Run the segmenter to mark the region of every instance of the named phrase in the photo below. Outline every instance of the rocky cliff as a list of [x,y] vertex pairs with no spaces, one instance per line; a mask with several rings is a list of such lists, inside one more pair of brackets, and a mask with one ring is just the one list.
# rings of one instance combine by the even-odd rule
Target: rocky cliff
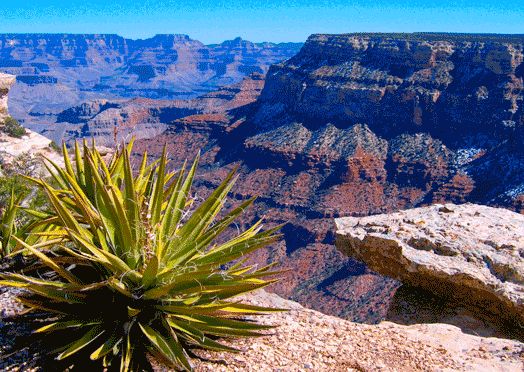
[[[144,141],[139,146],[159,152],[159,143],[168,140],[175,164],[196,153],[197,148],[203,148],[206,166],[201,170],[200,192],[205,193],[208,187],[216,185],[227,169],[240,164],[241,177],[235,196],[238,200],[259,194],[256,208],[250,217],[265,217],[269,224],[287,222],[284,232],[287,242],[253,259],[261,263],[277,257],[289,271],[287,279],[271,290],[319,310],[360,321],[377,321],[386,317],[398,283],[375,274],[363,265],[345,257],[333,247],[334,227],[329,217],[377,214],[439,202],[462,202],[471,201],[500,205],[517,210],[523,209],[524,153],[521,146],[523,129],[522,101],[524,37],[496,35],[400,34],[351,34],[347,35],[312,35],[296,56],[270,68],[260,97],[253,103],[226,112],[222,119],[208,122],[191,120],[196,126],[183,125],[185,118],[180,119],[163,134],[167,137]],[[202,129],[217,127],[217,121],[224,130],[211,133]]]
[[390,137],[405,133],[427,132],[435,136],[455,139],[454,145],[462,145],[464,139],[474,135],[483,136],[495,135],[499,140],[514,134],[522,125],[522,86],[524,36],[509,36],[414,34],[350,34],[346,35],[312,35],[298,54],[288,61],[272,66],[261,102],[272,107],[277,100],[281,105],[279,110],[272,110],[270,115],[265,115],[266,109],[262,107],[260,124],[267,127],[276,127],[280,116],[291,116],[312,126],[318,126],[328,122],[342,126],[365,122],[377,134]]
[[[389,152],[386,167],[391,180],[402,186],[414,186],[422,193],[440,186],[450,188],[454,182],[463,182],[455,189],[457,198],[465,198],[468,189],[472,199],[483,202],[507,200],[519,193],[523,180],[516,168],[521,167],[523,157],[520,144],[524,138],[523,81],[524,36],[506,36],[426,34],[350,34],[346,35],[312,35],[297,55],[289,60],[271,67],[255,120],[262,131],[275,130],[292,122],[299,122],[311,132],[330,124],[342,129],[361,123],[367,125],[374,134],[388,141]],[[452,179],[458,173],[463,177],[469,174],[471,187],[464,185],[465,180]],[[501,180],[499,171],[489,174],[495,168],[506,169]],[[426,195],[430,199],[440,196]]]
[[26,125],[53,122],[58,112],[91,99],[110,99],[130,97],[169,98],[190,98],[213,90],[220,86],[236,83],[251,73],[265,73],[271,64],[279,62],[296,54],[302,44],[296,43],[253,43],[239,38],[219,44],[207,46],[184,35],[160,35],[144,40],[133,40],[114,35],[32,34],[0,34],[0,71],[17,75],[17,84],[11,93],[12,113],[17,119],[25,121]]
[[271,290],[322,311],[360,321],[376,322],[385,317],[398,283],[378,275],[335,249],[332,216],[362,216],[399,210],[437,202],[458,202],[474,201],[524,209],[524,153],[522,149],[522,36],[423,34],[313,35],[295,57],[270,68],[265,83],[258,76],[190,101],[133,100],[111,104],[94,103],[61,112],[60,116],[76,121],[81,128],[70,136],[96,135],[112,139],[115,127],[126,136],[132,128],[139,128],[141,139],[136,149],[158,155],[166,141],[174,167],[203,149],[198,195],[205,194],[235,165],[240,165],[240,179],[232,201],[259,194],[256,206],[247,219],[265,217],[268,225],[287,222],[284,231],[286,242],[252,258],[260,264],[278,258],[289,271],[286,279]]

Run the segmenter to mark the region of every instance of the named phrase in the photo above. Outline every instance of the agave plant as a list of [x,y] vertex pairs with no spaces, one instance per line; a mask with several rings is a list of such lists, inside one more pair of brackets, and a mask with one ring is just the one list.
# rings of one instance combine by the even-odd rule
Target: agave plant
[[269,327],[246,319],[245,315],[257,315],[276,310],[242,303],[236,296],[267,286],[275,280],[271,265],[261,268],[246,265],[243,256],[279,239],[278,227],[263,231],[260,221],[231,239],[218,238],[255,199],[249,199],[227,213],[221,213],[226,197],[237,179],[233,170],[205,201],[195,207],[190,192],[199,157],[188,170],[185,165],[177,172],[168,172],[165,147],[160,159],[149,164],[145,153],[137,170],[133,171],[130,156],[132,144],[117,151],[107,164],[94,146],[83,143],[83,155],[77,143],[73,162],[63,146],[64,168],[50,161],[48,166],[58,187],[54,187],[42,180],[32,179],[44,189],[53,210],[49,214],[40,216],[40,221],[34,225],[36,240],[31,243],[16,239],[24,249],[38,258],[40,263],[16,274],[10,273],[1,274],[1,284],[26,289],[19,299],[42,323],[34,333],[46,335],[46,343],[54,346],[50,353],[59,360],[80,361],[84,358],[99,361],[106,367],[123,371],[143,370],[149,365],[147,354],[177,369],[191,370],[191,349],[196,348],[224,351],[237,351],[221,341],[232,337],[256,336]]

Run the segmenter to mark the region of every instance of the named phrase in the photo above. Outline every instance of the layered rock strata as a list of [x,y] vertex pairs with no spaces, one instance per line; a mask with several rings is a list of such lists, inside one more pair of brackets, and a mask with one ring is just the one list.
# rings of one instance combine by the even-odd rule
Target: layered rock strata
[[233,84],[253,73],[265,73],[271,64],[290,58],[298,51],[303,43],[253,43],[239,38],[212,45],[206,45],[185,35],[159,35],[143,40],[130,40],[117,35],[89,34],[0,34],[0,71],[17,75],[17,84],[12,94],[12,114],[18,119],[25,122],[26,126],[53,122],[59,112],[88,100],[143,97],[159,99],[182,99],[195,97],[223,86]]
[[139,142],[139,146],[159,154],[164,141],[168,142],[174,167],[203,148],[203,168],[197,183],[199,196],[215,186],[228,170],[240,164],[240,179],[233,196],[236,200],[259,195],[255,208],[245,221],[263,216],[269,225],[285,222],[285,246],[276,246],[254,258],[260,264],[276,258],[290,272],[284,281],[272,288],[278,293],[319,310],[360,321],[375,322],[388,316],[397,283],[375,274],[363,265],[345,257],[333,247],[334,228],[331,217],[387,213],[437,202],[476,202],[522,209],[524,177],[522,142],[522,53],[524,36],[495,35],[402,34],[350,34],[346,35],[312,35],[297,55],[270,68],[261,95],[255,102],[227,111],[224,115],[203,117],[198,114],[178,119],[158,138]]
[[524,152],[522,148],[522,83],[524,67],[522,60],[523,36],[424,34],[352,34],[348,35],[313,35],[296,56],[270,68],[265,85],[261,79],[250,79],[189,102],[139,99],[117,103],[118,107],[102,106],[63,112],[80,120],[73,129],[65,122],[52,125],[69,138],[94,135],[113,141],[115,127],[123,138],[135,130],[142,139],[136,145],[137,152],[149,151],[153,156],[160,154],[163,144],[167,142],[173,168],[202,150],[202,168],[196,183],[198,196],[207,194],[235,165],[240,165],[240,177],[231,203],[258,194],[255,209],[246,216],[245,224],[263,216],[268,225],[287,222],[284,229],[285,243],[272,247],[253,258],[259,264],[278,259],[289,272],[284,280],[272,290],[316,309],[360,321],[376,322],[387,316],[397,283],[374,273],[361,264],[347,258],[333,247],[334,228],[331,217],[386,213],[436,202],[478,202],[524,210]]

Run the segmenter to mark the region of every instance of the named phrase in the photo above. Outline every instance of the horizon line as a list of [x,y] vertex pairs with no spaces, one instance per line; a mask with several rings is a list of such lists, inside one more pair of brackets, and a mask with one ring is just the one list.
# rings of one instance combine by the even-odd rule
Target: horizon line
[[415,31],[407,32],[397,31],[390,32],[372,31],[368,32],[364,31],[354,31],[356,32],[332,33],[312,33],[303,41],[252,41],[241,36],[237,36],[230,39],[225,39],[221,42],[205,43],[197,39],[193,38],[188,34],[180,33],[157,33],[147,37],[140,37],[136,38],[124,36],[118,33],[86,33],[64,32],[0,32],[0,35],[54,35],[91,36],[113,36],[132,41],[144,41],[152,39],[159,36],[168,36],[183,37],[193,41],[198,41],[205,45],[216,45],[225,43],[225,42],[238,40],[245,41],[255,44],[271,43],[272,44],[303,44],[310,38],[314,36],[323,35],[333,36],[336,35],[346,36],[351,35],[368,35],[385,36],[389,35],[396,36],[409,35],[418,36],[430,35],[439,36],[489,36],[524,37],[524,33],[508,33],[486,32],[479,33],[477,32],[457,32],[435,31]]

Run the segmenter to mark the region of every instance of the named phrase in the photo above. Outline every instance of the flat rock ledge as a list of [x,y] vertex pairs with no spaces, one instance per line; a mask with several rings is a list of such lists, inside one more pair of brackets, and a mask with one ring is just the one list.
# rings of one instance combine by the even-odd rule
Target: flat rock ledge
[[[206,352],[197,352],[202,359],[194,362],[195,371],[379,371],[522,371],[524,367],[524,343],[494,338],[483,338],[462,333],[459,328],[450,325],[438,324],[405,326],[387,322],[376,325],[359,324],[307,309],[296,303],[263,291],[245,297],[246,301],[254,304],[291,309],[287,312],[266,315],[261,322],[279,326],[265,336],[255,339],[241,339],[229,344],[241,350],[239,354]],[[0,369],[14,371],[43,370],[34,360],[34,350],[3,359]],[[9,290],[0,295],[0,310],[3,318],[20,309]],[[3,347],[11,343],[16,333],[6,319],[0,320],[0,343]],[[156,371],[168,371],[156,365]]]
[[432,206],[407,210],[395,213],[356,218],[350,217],[336,219],[337,231],[336,246],[345,254],[365,263],[371,270],[396,279],[411,286],[421,288],[441,297],[469,307],[479,315],[486,315],[492,319],[501,319],[507,326],[524,330],[524,215],[503,209],[471,204],[456,205],[452,204],[437,204]]

